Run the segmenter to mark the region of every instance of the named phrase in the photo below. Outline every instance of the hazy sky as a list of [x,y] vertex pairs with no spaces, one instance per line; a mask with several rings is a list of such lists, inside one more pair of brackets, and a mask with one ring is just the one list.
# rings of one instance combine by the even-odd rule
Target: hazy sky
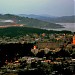
[[74,11],[75,8],[74,7],[75,0],[0,0],[0,13],[3,14],[1,13],[5,14],[9,13],[14,14],[38,14],[36,15],[41,14],[47,14],[53,16],[66,16],[75,14]]

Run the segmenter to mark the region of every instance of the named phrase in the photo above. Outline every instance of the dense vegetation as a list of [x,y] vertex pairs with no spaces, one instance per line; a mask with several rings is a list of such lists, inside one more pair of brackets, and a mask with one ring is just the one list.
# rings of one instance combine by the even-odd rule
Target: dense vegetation
[[51,33],[73,33],[70,31],[56,31],[50,30],[50,31],[42,29],[35,28],[25,27],[10,27],[6,28],[1,28],[0,31],[0,37],[6,36],[11,37],[23,36],[27,34],[31,34],[35,33],[39,34],[44,33],[50,34]]
[[[25,26],[39,28],[63,28],[61,25],[47,22],[35,19],[26,17],[22,17],[14,15],[9,14],[1,15],[0,13],[0,19],[2,20],[6,19],[4,20],[9,20],[9,19],[14,21],[18,24],[23,24]],[[1,21],[0,24],[1,25],[2,25]]]

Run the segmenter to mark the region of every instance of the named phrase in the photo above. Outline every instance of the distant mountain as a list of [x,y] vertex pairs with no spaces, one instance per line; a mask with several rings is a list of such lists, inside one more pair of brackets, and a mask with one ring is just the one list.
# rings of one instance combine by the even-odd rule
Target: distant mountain
[[[3,14],[5,15],[0,14],[0,20],[9,20],[13,21],[14,24],[12,24],[10,22],[10,25],[14,25],[15,23],[15,25],[19,26],[16,24],[21,24],[26,27],[30,27],[39,28],[56,28],[54,29],[59,28],[63,28],[61,25],[52,23],[39,20],[35,19],[28,17],[30,18],[26,17],[23,17],[15,15],[9,14]],[[7,23],[0,22],[1,26],[2,24],[3,23],[4,26],[4,24],[7,25],[5,24]]]
[[54,16],[46,14],[40,14],[40,16],[49,17],[54,18],[58,16]]
[[64,16],[51,19],[50,18],[50,22],[56,23],[54,22],[59,23],[75,23],[75,16],[74,15],[72,16]]
[[25,14],[21,14],[17,16],[26,17],[31,18],[35,18],[35,19],[39,17],[43,17],[42,16],[31,14],[27,15]]
[[46,18],[55,18],[55,16],[52,16],[44,14],[38,15],[32,14],[26,15],[28,14],[20,14],[17,16],[25,17],[38,19],[39,18],[43,18],[41,17]]
[[24,14],[20,14],[19,16],[32,18],[44,21],[48,22],[57,23],[75,23],[75,16],[74,15],[72,16],[66,16],[58,17],[45,15],[34,15],[32,14],[28,15]]

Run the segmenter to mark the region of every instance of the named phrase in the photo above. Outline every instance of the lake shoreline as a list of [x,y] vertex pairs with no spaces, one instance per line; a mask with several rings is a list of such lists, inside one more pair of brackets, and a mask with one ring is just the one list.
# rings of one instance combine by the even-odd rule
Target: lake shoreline
[[65,30],[75,32],[75,23],[57,23],[55,24],[59,24],[63,26],[65,28],[59,28],[55,29],[51,28],[48,29],[48,28],[45,30],[52,30],[61,31]]

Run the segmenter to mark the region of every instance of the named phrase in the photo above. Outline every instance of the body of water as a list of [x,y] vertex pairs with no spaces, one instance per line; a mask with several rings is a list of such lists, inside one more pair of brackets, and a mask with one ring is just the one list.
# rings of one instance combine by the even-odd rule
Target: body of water
[[58,30],[56,31],[66,30],[70,31],[75,32],[75,23],[57,23],[55,24],[59,24],[63,26],[64,27],[66,28],[64,28],[52,29],[47,29],[50,30]]

